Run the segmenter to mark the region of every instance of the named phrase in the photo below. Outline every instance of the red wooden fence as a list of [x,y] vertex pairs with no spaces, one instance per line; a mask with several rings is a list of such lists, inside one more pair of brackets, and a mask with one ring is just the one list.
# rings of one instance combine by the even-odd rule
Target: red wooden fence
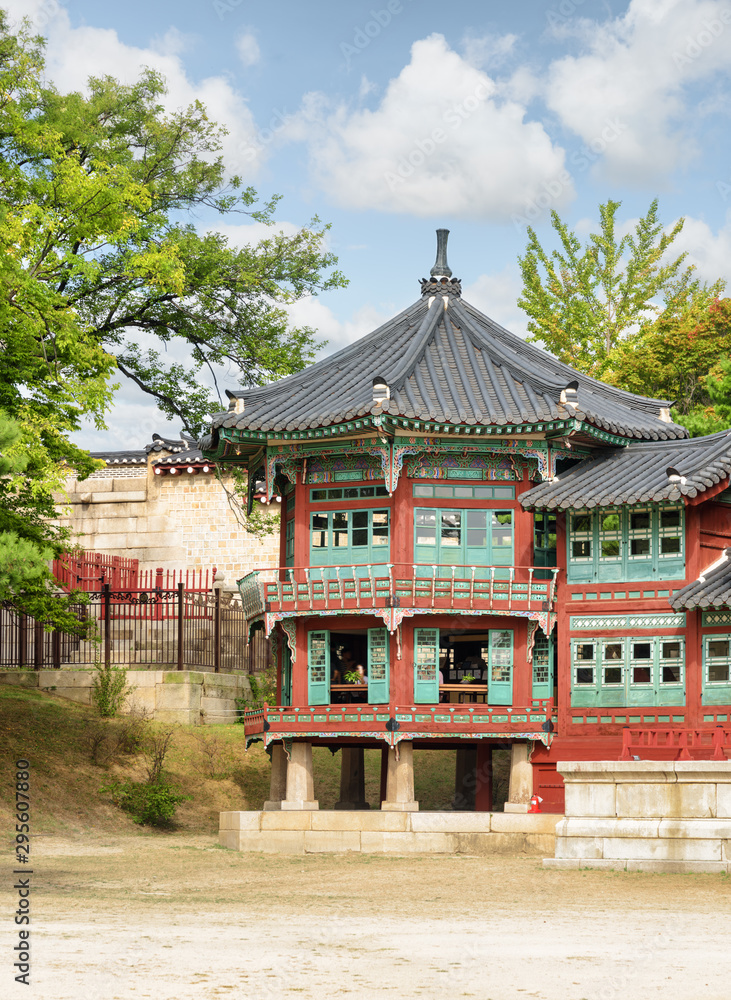
[[162,568],[140,571],[138,559],[93,552],[82,551],[74,553],[68,553],[53,561],[52,571],[55,579],[66,592],[75,589],[91,594],[102,593],[104,583],[108,584],[113,592],[135,592],[174,591],[181,582],[187,593],[207,593],[211,591],[217,568],[207,569],[163,570]]
[[109,583],[113,589],[136,589],[139,572],[139,560],[94,552],[81,551],[64,554],[53,561],[52,572],[55,579],[66,591],[79,590],[89,593],[100,593],[104,582]]

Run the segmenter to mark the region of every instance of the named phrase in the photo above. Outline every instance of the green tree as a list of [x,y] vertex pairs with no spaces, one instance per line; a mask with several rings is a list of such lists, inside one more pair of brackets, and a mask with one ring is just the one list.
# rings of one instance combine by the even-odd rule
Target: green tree
[[706,377],[705,386],[708,397],[708,405],[697,405],[687,413],[675,416],[676,421],[687,427],[692,437],[714,433],[731,427],[731,359],[727,358],[719,361],[714,372]]
[[719,384],[719,377],[723,375],[724,360],[731,357],[731,298],[720,298],[724,285],[720,280],[710,287],[694,283],[686,295],[675,299],[653,322],[645,323],[637,333],[620,342],[607,361],[603,375],[605,381],[640,394],[674,400],[673,419],[689,428],[693,434],[706,433],[729,426],[723,413],[723,386]]
[[[160,102],[165,92],[164,79],[149,69],[130,87],[108,77],[89,80],[88,94],[61,94],[43,82],[42,39],[32,39],[25,29],[10,35],[3,16],[0,22],[0,179],[4,202],[0,224],[7,257],[3,263],[4,317],[19,334],[4,374],[20,361],[33,369],[13,380],[17,403],[27,380],[36,386],[41,375],[61,384],[66,396],[78,395],[78,409],[101,420],[109,399],[109,378],[116,370],[152,396],[166,415],[179,418],[195,434],[220,402],[200,381],[201,370],[214,371],[224,365],[235,372],[242,385],[259,384],[297,371],[311,360],[316,344],[310,328],[290,328],[283,305],[302,296],[345,284],[337,270],[323,277],[336,261],[325,245],[327,228],[317,220],[293,235],[274,234],[252,246],[235,249],[221,233],[199,233],[191,215],[245,215],[272,226],[277,197],[255,211],[256,193],[235,177],[227,179],[220,149],[225,130],[210,121],[201,103],[167,114]],[[184,342],[190,355],[185,363],[172,363],[163,358],[166,344]],[[158,347],[140,346],[152,338],[157,338]],[[53,401],[73,407],[73,399]]]
[[44,460],[39,465],[35,453],[27,448],[21,425],[0,410],[0,601],[7,601],[42,621],[71,632],[80,632],[85,630],[70,607],[79,598],[75,593],[62,597],[55,594],[48,562],[62,549],[65,536],[50,520],[55,514],[53,497],[47,486]]
[[[14,421],[15,452],[27,456],[26,485],[18,511],[25,511],[27,531],[8,532],[7,545],[25,545],[36,531],[37,557],[24,559],[28,583],[43,559],[64,541],[63,533],[39,527],[54,511],[52,492],[60,490],[70,469],[83,478],[97,465],[68,438],[86,416],[102,427],[119,378],[127,378],[151,396],[165,416],[177,418],[195,434],[221,404],[217,394],[201,384],[201,373],[227,370],[243,385],[259,384],[298,371],[310,361],[317,345],[311,328],[290,328],[284,306],[300,297],[345,284],[326,245],[327,228],[317,220],[293,235],[273,234],[251,246],[236,249],[220,233],[200,232],[194,223],[204,218],[251,218],[272,227],[277,197],[256,209],[257,194],[237,177],[227,178],[220,150],[225,130],[210,121],[200,102],[170,114],[162,105],[165,81],[150,69],[129,87],[110,77],[90,79],[87,93],[61,94],[44,80],[43,39],[32,37],[27,22],[14,34],[0,9],[0,409]],[[184,364],[166,359],[169,344],[181,344],[188,357]],[[19,557],[5,563],[21,574]]]
[[534,230],[528,228],[528,243],[524,256],[518,257],[524,285],[518,303],[528,314],[529,341],[540,342],[559,359],[596,378],[602,378],[608,359],[617,345],[650,314],[657,312],[656,297],[663,296],[668,300],[684,297],[691,282],[692,268],[684,266],[686,253],[666,262],[667,251],[682,229],[684,220],[680,219],[667,234],[658,220],[658,201],[654,200],[645,216],[639,220],[633,232],[619,238],[616,232],[616,214],[622,202],[610,201],[600,206],[600,232],[591,234],[585,247],[554,210],[551,214],[552,226],[559,239],[561,249],[544,250]]

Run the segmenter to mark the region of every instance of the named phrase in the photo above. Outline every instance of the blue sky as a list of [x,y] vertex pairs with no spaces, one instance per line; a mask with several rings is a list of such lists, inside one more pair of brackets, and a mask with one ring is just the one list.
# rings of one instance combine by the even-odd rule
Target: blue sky
[[[433,265],[436,227],[451,229],[449,263],[471,302],[517,333],[525,332],[525,318],[515,304],[521,289],[517,257],[524,249],[528,221],[550,242],[549,209],[554,208],[582,235],[591,231],[601,201],[621,200],[620,220],[628,228],[657,195],[664,223],[687,217],[677,248],[687,250],[701,277],[731,279],[731,181],[730,132],[731,4],[728,0],[514,0],[510,3],[391,0],[367,3],[224,0],[187,0],[101,4],[95,0],[4,0],[12,17],[29,16],[48,39],[48,74],[61,90],[81,89],[89,75],[107,72],[131,82],[144,64],[158,67],[169,79],[169,105],[179,107],[198,97],[230,132],[225,148],[226,162],[264,195],[283,194],[278,216],[284,229],[306,224],[313,214],[332,224],[331,242],[350,287],[294,305],[292,320],[316,327],[333,350],[364,334],[417,298],[419,280]],[[106,433],[87,429],[76,440],[93,449],[142,446],[154,431],[177,432],[134,389],[121,389]],[[259,235],[258,227],[239,222],[223,227],[232,241],[247,242]],[[221,228],[217,219],[201,220],[200,225]]]

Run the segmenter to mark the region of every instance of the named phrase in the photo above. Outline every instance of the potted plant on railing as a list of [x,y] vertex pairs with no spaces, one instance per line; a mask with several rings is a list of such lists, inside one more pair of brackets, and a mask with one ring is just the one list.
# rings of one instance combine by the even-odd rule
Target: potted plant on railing
[[358,670],[351,670],[344,673],[343,680],[345,684],[361,685],[366,683],[365,678]]
[[467,674],[462,677],[461,684],[473,684],[475,681],[475,676],[471,674]]

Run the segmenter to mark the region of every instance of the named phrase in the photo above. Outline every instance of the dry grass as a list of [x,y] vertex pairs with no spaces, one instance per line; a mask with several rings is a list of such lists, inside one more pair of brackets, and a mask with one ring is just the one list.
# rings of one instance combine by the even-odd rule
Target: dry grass
[[[147,762],[131,737],[129,719],[100,720],[92,709],[30,689],[0,686],[0,748],[6,761],[26,757],[31,761],[32,803],[36,834],[74,834],[92,830],[116,834],[139,832],[139,828],[99,790],[113,777],[145,780]],[[220,810],[260,809],[269,794],[270,761],[259,742],[244,751],[243,726],[219,725],[206,727],[177,726],[165,763],[167,778],[190,798],[178,808],[177,825],[181,833],[216,833]],[[419,750],[415,752],[415,793],[423,810],[448,808],[454,791],[454,751]],[[332,809],[340,794],[340,755],[318,746],[314,750],[315,793],[322,809]],[[380,790],[380,750],[365,751],[366,797],[376,808]],[[11,812],[8,783],[0,785],[0,817],[9,824]],[[141,729],[159,735],[171,727],[142,721]],[[496,788],[504,786],[503,766],[498,766]]]

